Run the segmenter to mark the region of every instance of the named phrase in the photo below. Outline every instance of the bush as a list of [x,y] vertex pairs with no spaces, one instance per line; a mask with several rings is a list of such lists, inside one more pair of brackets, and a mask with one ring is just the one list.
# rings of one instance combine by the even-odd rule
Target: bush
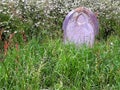
[[[53,11],[52,9],[48,15],[46,10],[42,9],[35,5],[37,4],[30,5],[30,4],[25,7],[23,2],[20,1],[18,5],[16,7],[13,3],[12,5],[11,3],[5,6],[5,5],[2,6],[6,8],[5,9],[4,11],[4,8],[3,8],[1,16],[1,24],[4,24],[4,21],[2,16],[6,16],[7,14],[8,18],[6,18],[6,24],[7,22],[6,26],[9,27],[9,31],[12,32],[16,30],[17,31],[25,31],[27,35],[29,38],[30,39],[34,37],[35,38],[39,38],[40,42],[42,39],[43,41],[47,38],[51,38],[53,39],[58,38],[58,36],[62,37],[61,32],[62,23],[63,19],[60,17],[62,14],[58,12],[58,8],[55,8]],[[5,26],[4,27],[5,29]]]
[[[41,2],[43,1],[35,1],[35,2],[31,4],[29,3],[26,5],[20,0],[18,4],[11,3],[5,6],[3,5],[4,7],[2,11],[2,13],[9,15],[8,22],[10,24],[6,25],[9,26],[11,29],[11,31],[17,30],[19,31],[24,30],[28,36],[29,38],[36,37],[34,38],[39,38],[40,41],[46,41],[46,37],[48,39],[55,39],[59,37],[60,38],[62,37],[62,33],[61,29],[63,21],[63,20],[68,12],[73,9],[80,6],[84,6],[89,8],[93,11],[98,13],[98,17],[100,24],[100,34],[99,39],[106,39],[112,33],[119,35],[119,14],[120,16],[119,9],[120,9],[119,6],[120,6],[119,1],[106,0],[105,2],[104,0],[98,1],[100,0],[94,1],[83,0],[75,1],[77,0],[71,1],[67,0],[69,1],[63,0],[62,1],[56,0],[52,0]],[[15,18],[16,16],[17,20]],[[12,13],[12,17],[11,15]],[[10,18],[10,22],[9,20]],[[19,22],[16,22],[17,21]]]

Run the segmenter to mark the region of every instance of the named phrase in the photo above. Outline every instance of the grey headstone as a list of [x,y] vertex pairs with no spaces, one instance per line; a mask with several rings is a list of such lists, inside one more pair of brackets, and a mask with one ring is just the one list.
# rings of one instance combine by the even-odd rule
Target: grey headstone
[[97,17],[95,15],[92,11],[86,8],[81,7],[79,8],[78,8],[69,12],[65,19],[63,23],[64,37],[64,42],[67,43],[73,43],[77,45],[81,45],[86,44],[88,46],[92,47],[94,45],[95,37],[98,33],[99,32],[98,23]]

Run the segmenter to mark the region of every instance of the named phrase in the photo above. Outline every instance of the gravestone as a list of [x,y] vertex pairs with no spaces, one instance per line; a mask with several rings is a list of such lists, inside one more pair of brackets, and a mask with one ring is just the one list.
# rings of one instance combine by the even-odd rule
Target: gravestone
[[78,46],[79,45],[87,44],[85,45],[92,47],[94,45],[95,37],[99,32],[98,23],[98,21],[96,15],[90,10],[84,7],[80,7],[76,9],[69,12],[67,16],[66,16],[64,21],[63,23],[63,27],[62,27],[64,31],[64,40],[65,44],[68,43],[73,43]]

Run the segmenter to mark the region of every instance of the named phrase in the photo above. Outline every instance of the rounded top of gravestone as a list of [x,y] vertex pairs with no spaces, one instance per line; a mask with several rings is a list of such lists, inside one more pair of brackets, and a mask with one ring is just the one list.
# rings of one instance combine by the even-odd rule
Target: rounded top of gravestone
[[73,28],[77,25],[82,26],[83,25],[87,25],[84,23],[89,23],[92,27],[94,31],[94,33],[96,36],[99,32],[99,25],[98,20],[95,14],[96,13],[93,13],[90,9],[83,7],[78,7],[80,8],[76,8],[76,9],[69,12],[68,15],[67,14],[63,23],[63,27],[62,27],[65,32],[67,28],[67,27],[71,25],[71,24],[75,24],[72,26],[75,26],[71,28]]

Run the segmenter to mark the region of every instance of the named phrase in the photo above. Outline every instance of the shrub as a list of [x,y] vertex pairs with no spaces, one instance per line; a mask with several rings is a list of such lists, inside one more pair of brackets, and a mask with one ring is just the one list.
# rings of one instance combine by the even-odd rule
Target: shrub
[[[72,0],[74,1],[66,0],[68,1],[64,0],[60,1],[60,0],[55,1],[57,0],[39,1],[35,1],[31,3],[26,4],[20,0],[19,1],[17,4],[11,3],[2,8],[2,13],[8,14],[11,20],[10,20],[8,25],[7,26],[11,27],[12,31],[15,30],[19,30],[17,31],[23,30],[25,31],[29,38],[36,37],[34,38],[39,38],[40,41],[45,41],[47,37],[49,39],[54,39],[59,37],[60,38],[62,37],[62,33],[61,29],[63,21],[63,20],[68,12],[73,9],[80,6],[84,6],[93,10],[93,11],[98,13],[98,17],[100,24],[100,34],[99,39],[106,39],[110,34],[114,32],[116,34],[120,35],[119,32],[119,18],[120,12],[119,14],[120,6],[119,1],[115,0],[116,1],[110,0],[95,0],[97,1],[91,0],[93,1],[85,0]],[[13,21],[14,17],[15,17],[19,18],[19,22],[21,23],[16,22],[16,19],[14,20]],[[14,22],[16,25],[12,24],[10,24]],[[17,24],[18,23],[18,26]]]

